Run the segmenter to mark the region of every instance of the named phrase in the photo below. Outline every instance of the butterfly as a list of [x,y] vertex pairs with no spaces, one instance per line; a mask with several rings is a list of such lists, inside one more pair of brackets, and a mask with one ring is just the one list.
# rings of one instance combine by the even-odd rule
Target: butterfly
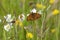
[[30,13],[27,17],[27,21],[32,21],[40,18],[42,16],[38,13]]

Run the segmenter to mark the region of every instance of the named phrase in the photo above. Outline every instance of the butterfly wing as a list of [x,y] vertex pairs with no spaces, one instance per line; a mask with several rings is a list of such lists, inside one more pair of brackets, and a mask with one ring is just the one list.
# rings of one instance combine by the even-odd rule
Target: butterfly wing
[[27,21],[32,21],[37,19],[41,17],[41,15],[37,13],[32,13],[27,17]]
[[31,13],[28,17],[27,15],[27,21],[33,20],[33,17]]

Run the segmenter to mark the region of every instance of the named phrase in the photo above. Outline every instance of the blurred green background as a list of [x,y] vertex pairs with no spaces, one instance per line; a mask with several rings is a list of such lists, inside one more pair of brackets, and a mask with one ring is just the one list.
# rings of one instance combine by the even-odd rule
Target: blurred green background
[[[35,23],[37,26],[37,28],[35,30],[37,34],[36,36],[35,34],[36,38],[35,36],[36,39],[35,40],[60,40],[60,14],[51,16],[52,17],[48,18],[48,21],[46,20],[47,15],[49,15],[54,8],[55,10],[55,8],[59,10],[60,12],[60,0],[54,0],[59,2],[52,4],[50,9],[48,10],[44,9],[46,10],[43,10],[43,14],[42,14],[40,19],[36,20],[36,23],[35,22],[31,21],[27,21],[26,18],[23,23],[24,27],[28,27],[29,29],[28,28],[27,32],[32,32],[34,34],[31,29],[33,29],[33,26],[35,26]],[[34,4],[41,3],[45,5],[46,5],[46,9],[50,4],[49,5],[49,0],[0,0],[0,20],[1,18],[3,22],[4,20],[4,16],[8,14],[12,14],[12,16],[15,15],[17,19],[18,17],[18,15],[22,14],[23,12],[26,17],[27,17],[27,14],[29,14],[31,9],[34,7],[32,7],[28,4],[32,1]],[[18,25],[16,28],[15,24],[14,24],[12,29],[8,32],[7,33],[4,29],[4,24],[7,24],[2,22],[0,24],[0,40],[34,40],[34,37],[31,39],[28,38],[24,39],[23,39],[25,35],[21,34],[23,33],[27,33],[25,32],[26,30],[23,32],[23,28],[22,30]],[[48,23],[43,22],[43,20],[46,21],[47,21],[47,22]],[[37,11],[41,9],[36,8],[37,10]],[[41,31],[41,30],[43,30],[42,34]],[[29,27],[32,26],[32,28]],[[53,32],[50,31],[54,30],[53,31]],[[39,35],[43,35],[41,36]],[[17,32],[16,33],[16,31],[17,31]],[[45,33],[45,31],[46,31],[46,32]],[[44,38],[43,36],[44,35]]]

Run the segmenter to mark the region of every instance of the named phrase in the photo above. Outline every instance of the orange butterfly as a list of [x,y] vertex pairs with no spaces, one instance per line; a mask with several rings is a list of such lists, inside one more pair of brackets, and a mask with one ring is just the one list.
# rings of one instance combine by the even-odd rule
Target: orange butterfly
[[32,21],[37,19],[41,17],[42,16],[38,13],[30,13],[29,17],[28,15],[27,17],[27,21],[31,21],[30,20]]

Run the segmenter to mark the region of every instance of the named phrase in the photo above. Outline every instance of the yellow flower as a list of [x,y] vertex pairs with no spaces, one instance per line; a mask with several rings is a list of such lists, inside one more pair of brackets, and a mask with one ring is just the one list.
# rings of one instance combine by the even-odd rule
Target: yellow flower
[[33,38],[33,34],[31,33],[27,33],[26,36],[28,38]]
[[23,25],[23,24],[20,20],[16,20],[15,24],[20,26],[21,28]]
[[21,22],[19,22],[19,26],[22,27],[23,27],[23,23]]
[[52,4],[53,4],[55,0],[50,0],[49,3]]
[[55,15],[59,14],[59,10],[55,9],[56,10],[53,10],[52,14]]
[[42,8],[43,5],[38,3],[36,5],[37,8]]
[[56,32],[56,29],[52,29],[51,32],[54,33]]
[[15,24],[18,25],[19,24],[19,20],[16,20]]
[[44,9],[47,7],[41,4],[37,3],[36,6],[37,8]]
[[43,9],[47,8],[45,7],[47,6],[43,6]]

